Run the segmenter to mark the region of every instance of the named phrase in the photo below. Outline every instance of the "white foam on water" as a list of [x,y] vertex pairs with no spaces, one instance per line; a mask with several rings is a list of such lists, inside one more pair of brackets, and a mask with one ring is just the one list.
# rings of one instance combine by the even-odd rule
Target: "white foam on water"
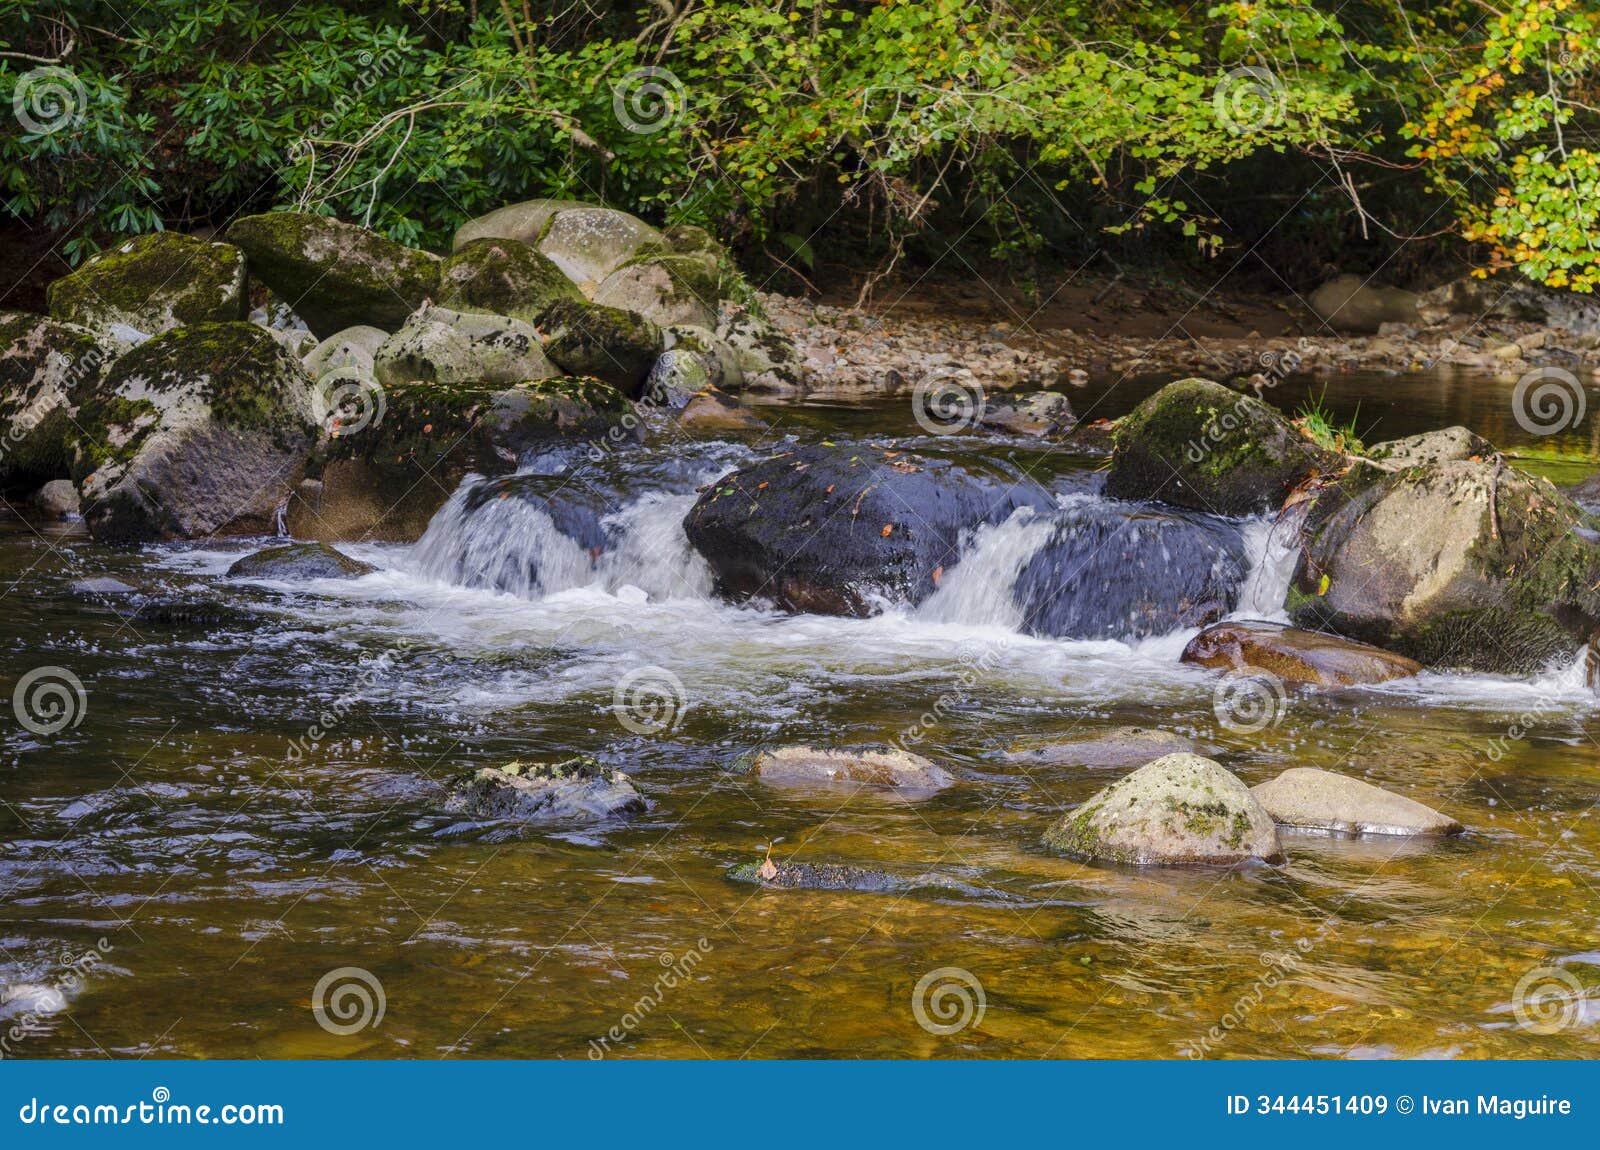
[[1290,622],[1285,606],[1288,590],[1298,561],[1300,529],[1306,513],[1304,504],[1277,516],[1263,516],[1252,519],[1242,528],[1248,566],[1237,605],[1230,618],[1286,623]]
[[1022,609],[1012,591],[1023,568],[1048,540],[1054,526],[1050,518],[1038,516],[1032,508],[1020,508],[999,524],[979,526],[964,549],[959,563],[944,575],[937,591],[917,608],[916,616],[930,622],[963,623],[1018,631],[1022,623]]

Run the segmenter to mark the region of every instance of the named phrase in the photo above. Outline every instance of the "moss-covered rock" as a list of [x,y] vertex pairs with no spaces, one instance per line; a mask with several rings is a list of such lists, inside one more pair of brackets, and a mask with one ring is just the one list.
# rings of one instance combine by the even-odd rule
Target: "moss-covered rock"
[[301,543],[268,548],[243,557],[232,564],[227,573],[228,577],[282,581],[358,578],[377,570],[371,565],[352,558],[323,543]]
[[120,325],[148,336],[183,325],[244,320],[247,310],[245,257],[238,247],[170,232],[158,232],[125,241],[90,258],[79,269],[48,286],[47,297],[52,317],[95,330],[108,330]]
[[678,325],[710,327],[716,323],[718,306],[725,294],[715,259],[697,255],[661,254],[649,258],[632,260],[608,276],[596,288],[593,297],[595,303],[636,313],[663,327]]
[[718,340],[733,350],[739,365],[739,380],[727,379],[719,385],[729,390],[740,389],[786,393],[801,390],[805,384],[799,369],[799,357],[793,342],[756,308],[745,306],[730,306],[722,309],[715,333]]
[[276,212],[239,219],[228,230],[228,239],[246,253],[251,275],[263,282],[305,320],[320,339],[345,328],[365,324],[393,332],[426,300],[438,294],[441,260],[430,253],[411,249],[367,229],[327,217],[295,212]]
[[1229,865],[1252,859],[1275,863],[1284,858],[1273,821],[1242,781],[1212,760],[1188,753],[1173,753],[1153,761],[1098,792],[1054,823],[1044,835],[1046,845],[1079,860],[1134,865],[1210,864]]
[[88,526],[97,540],[120,545],[233,531],[269,530],[278,508],[298,480],[317,436],[310,381],[301,366],[267,331],[246,322],[176,327],[118,358],[95,394],[81,404],[66,439]]
[[374,357],[374,371],[377,381],[385,386],[417,382],[453,386],[498,387],[560,375],[547,358],[537,329],[529,323],[508,316],[458,312],[444,307],[421,308],[381,345]]
[[1430,666],[1529,675],[1572,657],[1600,628],[1600,523],[1548,485],[1500,462],[1468,459],[1387,471],[1361,464],[1316,498],[1304,526],[1305,546],[1290,593],[1290,614],[1298,626],[1327,630],[1391,650]]
[[72,416],[85,396],[93,393],[117,351],[110,343],[83,327],[25,313],[0,313],[0,491],[18,495],[70,474],[70,454],[65,443]]
[[1226,515],[1243,515],[1279,507],[1290,490],[1302,480],[1339,465],[1339,458],[1310,442],[1275,409],[1255,398],[1203,379],[1187,379],[1168,385],[1144,401],[1118,424],[1106,493],[1117,498],[1160,501],[1177,506]]
[[518,760],[500,767],[483,768],[454,788],[445,803],[446,810],[480,818],[536,822],[561,821],[589,821],[644,811],[647,805],[627,774],[603,766],[591,756],[583,755],[561,760],[525,763]]
[[547,256],[521,242],[483,238],[466,243],[444,262],[441,272],[439,304],[457,311],[509,316],[534,322],[546,306],[557,299],[582,300],[582,293]]
[[551,360],[569,374],[595,377],[608,383],[630,398],[636,396],[665,345],[660,327],[636,313],[579,301],[562,300],[552,303],[539,317],[539,325],[546,337],[545,351]]

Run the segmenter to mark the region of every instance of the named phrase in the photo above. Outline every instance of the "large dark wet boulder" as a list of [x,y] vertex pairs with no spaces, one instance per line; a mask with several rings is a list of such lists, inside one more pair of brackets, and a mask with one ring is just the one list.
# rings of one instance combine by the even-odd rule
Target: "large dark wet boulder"
[[0,489],[9,494],[23,494],[70,473],[70,455],[65,443],[72,417],[83,398],[93,393],[115,353],[111,345],[86,328],[31,314],[0,312]]
[[1571,659],[1600,627],[1600,524],[1548,484],[1498,462],[1459,460],[1389,472],[1362,464],[1315,500],[1304,527],[1306,543],[1290,594],[1290,614],[1298,626],[1330,631],[1395,651],[1429,666],[1532,675],[1559,661]]
[[1110,501],[1081,501],[1053,514],[1049,538],[1022,568],[1011,592],[1023,612],[1022,628],[1030,634],[1079,639],[1134,639],[1208,624],[1232,611],[1248,568],[1242,536],[1233,524],[1211,518]]
[[438,292],[441,260],[429,253],[412,249],[362,227],[324,216],[284,211],[242,218],[228,228],[227,239],[246,253],[250,274],[264,283],[311,327],[320,339],[353,325],[371,325],[390,332],[398,329],[415,309]]
[[1117,498],[1160,501],[1177,506],[1224,515],[1243,515],[1279,508],[1290,490],[1303,480],[1338,465],[1337,457],[1306,439],[1287,419],[1263,401],[1200,378],[1172,383],[1144,401],[1119,423],[1105,493]]
[[140,345],[117,360],[94,396],[81,403],[67,436],[88,528],[98,541],[119,545],[207,536],[218,532],[261,533],[271,530],[278,510],[301,477],[318,435],[309,379],[301,365],[270,333],[248,322],[179,327]]
[[333,548],[320,543],[280,545],[253,553],[234,562],[227,572],[228,577],[270,580],[298,580],[356,578],[378,570],[371,565],[347,556]]
[[791,610],[856,616],[873,613],[880,599],[915,604],[932,594],[943,573],[960,561],[964,531],[1004,520],[1020,507],[1047,510],[1054,502],[1045,490],[1009,467],[914,456],[878,447],[811,445],[733,472],[709,486],[684,521],[688,538],[713,568],[720,592],[736,602],[759,597]]
[[247,308],[245,255],[236,246],[171,232],[159,232],[130,239],[96,254],[71,274],[50,284],[47,295],[53,317],[102,332],[121,327],[148,336],[189,324],[246,320]]
[[1180,661],[1214,669],[1233,670],[1254,669],[1268,672],[1286,684],[1334,687],[1379,683],[1416,674],[1422,667],[1412,660],[1367,644],[1327,634],[1285,627],[1273,622],[1221,622],[1205,629],[1186,646]]

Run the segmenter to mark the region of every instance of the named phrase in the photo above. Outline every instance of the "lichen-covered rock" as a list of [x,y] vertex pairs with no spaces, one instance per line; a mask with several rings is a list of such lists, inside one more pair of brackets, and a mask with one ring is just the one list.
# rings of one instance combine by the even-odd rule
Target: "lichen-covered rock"
[[457,786],[446,800],[445,810],[479,818],[537,822],[572,820],[593,821],[646,810],[646,803],[627,774],[600,765],[592,756],[583,755],[557,761],[524,763],[515,761],[502,767],[480,769],[467,781]]
[[1031,737],[1015,741],[1008,750],[1007,758],[1024,763],[1053,766],[1061,765],[1099,769],[1136,767],[1168,754],[1197,751],[1193,741],[1176,733],[1156,728],[1122,726],[1076,738],[1049,736]]
[[375,378],[375,359],[377,351],[389,337],[389,333],[374,327],[361,325],[342,330],[322,340],[304,357],[302,362],[313,380],[319,380],[332,372],[348,372],[358,377]]
[[88,329],[39,316],[20,313],[0,313],[0,490],[15,494],[27,493],[52,480],[69,476],[71,456],[65,444],[72,417],[85,394],[92,394],[118,349]]
[[951,785],[955,780],[949,771],[923,756],[891,746],[818,747],[806,745],[793,745],[757,751],[748,758],[748,773],[769,783],[843,783],[920,791],[936,791]]
[[326,446],[326,461],[315,483],[302,484],[288,504],[285,524],[295,537],[325,541],[416,541],[467,472],[492,475],[514,472],[525,454],[562,442],[582,442],[604,437],[609,444],[627,444],[638,436],[627,425],[632,406],[612,388],[594,379],[556,377],[499,388],[412,383],[386,386],[382,411],[358,433],[334,437]]
[[463,386],[509,386],[524,381],[545,379],[560,374],[545,355],[537,330],[530,323],[505,316],[458,312],[442,307],[421,308],[381,345],[374,357],[374,373],[378,382],[386,386],[417,382]]
[[441,265],[439,304],[457,311],[509,316],[531,322],[555,299],[583,300],[582,293],[550,259],[536,249],[518,241],[483,238],[464,244]]
[[712,329],[687,325],[679,325],[664,329],[664,339],[668,350],[690,352],[700,357],[705,366],[712,386],[729,391],[738,391],[744,378],[738,354],[730,345],[718,338]]
[[1418,311],[1422,297],[1405,290],[1371,283],[1364,277],[1345,273],[1315,289],[1307,301],[1314,312],[1334,331],[1358,334],[1376,333],[1385,322],[1416,323],[1421,319]]
[[986,399],[980,421],[982,426],[1011,434],[1054,438],[1066,435],[1075,428],[1077,421],[1067,396],[1059,392],[1043,391],[1020,395],[1001,394]]
[[1600,626],[1600,524],[1544,482],[1496,461],[1460,460],[1387,472],[1361,464],[1315,499],[1303,529],[1305,546],[1289,593],[1289,614],[1298,626],[1331,632],[1394,651],[1428,666],[1533,675],[1558,661],[1571,659]]
[[1331,688],[1383,682],[1416,674],[1422,667],[1411,659],[1369,645],[1332,635],[1295,629],[1268,622],[1222,622],[1205,629],[1186,646],[1180,661],[1215,669],[1237,670],[1251,668],[1268,672],[1285,684]]
[[540,317],[539,326],[547,338],[545,350],[550,359],[569,374],[591,376],[607,382],[628,397],[636,397],[665,345],[661,328],[638,314],[580,301],[560,300],[551,304]]
[[678,325],[712,327],[716,323],[718,307],[726,292],[715,260],[693,255],[661,254],[649,258],[632,260],[607,276],[594,290],[594,303],[637,313],[663,327]]
[[534,245],[552,260],[570,280],[590,296],[607,276],[638,255],[644,247],[664,244],[664,237],[657,229],[636,217],[617,210],[592,206],[582,206],[556,211],[548,219]]
[[536,245],[555,214],[562,211],[591,207],[580,200],[536,199],[506,206],[469,221],[458,229],[453,239],[452,251],[459,251],[472,242],[484,239],[512,240],[529,245]]
[[228,228],[228,239],[246,253],[250,271],[303,318],[318,337],[325,338],[345,328],[367,324],[390,332],[401,326],[412,312],[438,292],[441,261],[435,255],[406,247],[364,228],[328,217],[296,212],[274,212],[240,219]]
[[228,577],[284,581],[320,579],[357,578],[378,570],[371,565],[347,556],[333,548],[321,543],[283,545],[262,550],[243,557],[231,565],[227,573]]
[[1044,836],[1047,845],[1078,860],[1136,865],[1208,864],[1229,865],[1253,859],[1275,864],[1284,858],[1274,822],[1242,781],[1212,760],[1188,753],[1174,753],[1151,762],[1101,790],[1053,824]]
[[1204,379],[1186,379],[1169,385],[1148,398],[1118,424],[1105,493],[1117,498],[1159,501],[1178,506],[1225,515],[1243,515],[1278,508],[1290,490],[1305,479],[1337,465],[1337,458],[1308,440],[1277,411],[1261,401]]
[[69,480],[61,479],[47,482],[34,494],[30,502],[45,521],[60,521],[77,517],[80,511],[80,501],[75,485]]
[[1270,816],[1280,825],[1344,834],[1423,835],[1451,835],[1463,832],[1459,822],[1425,805],[1358,779],[1314,768],[1290,768],[1271,781],[1257,785],[1251,792]]
[[66,436],[89,530],[98,541],[122,545],[235,531],[259,532],[271,529],[277,509],[299,480],[317,435],[310,381],[301,366],[270,334],[255,325],[243,322],[184,326],[155,337],[117,360],[94,395],[82,403]]
[[1491,443],[1464,427],[1457,426],[1373,445],[1364,452],[1367,458],[1397,467],[1408,467],[1472,459],[1492,460],[1497,453]]
[[245,255],[237,247],[170,232],[159,232],[126,240],[89,258],[79,269],[50,285],[46,294],[52,317],[99,331],[121,324],[150,336],[184,325],[245,320],[247,308]]
[[1005,465],[955,462],[941,457],[916,457],[878,447],[847,448],[813,444],[732,472],[708,486],[683,523],[691,543],[711,565],[720,593],[736,601],[759,597],[791,610],[862,616],[874,613],[885,599],[913,605],[932,595],[942,574],[960,561],[964,532],[1003,520],[1020,506],[1042,510],[1055,505],[1047,492]]
[[681,348],[674,348],[663,352],[651,368],[640,393],[641,400],[672,410],[681,410],[697,395],[708,391],[714,386],[704,358],[700,353]]
[[715,333],[717,340],[733,350],[739,365],[739,380],[728,379],[718,385],[728,390],[743,389],[784,393],[798,392],[805,385],[800,372],[800,358],[792,340],[777,327],[750,307],[730,305],[722,309]]

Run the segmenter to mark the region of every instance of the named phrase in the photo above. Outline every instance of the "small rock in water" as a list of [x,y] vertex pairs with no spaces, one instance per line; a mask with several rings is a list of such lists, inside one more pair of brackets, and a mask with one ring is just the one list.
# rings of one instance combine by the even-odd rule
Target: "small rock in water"
[[370,574],[378,569],[371,565],[349,557],[324,543],[282,545],[253,553],[235,562],[228,570],[227,577],[284,580],[354,578]]
[[1251,668],[1266,671],[1285,683],[1332,687],[1377,683],[1417,674],[1422,668],[1415,661],[1370,645],[1318,632],[1306,631],[1265,622],[1223,622],[1207,628],[1187,644],[1180,661],[1210,668],[1233,669]]
[[1122,768],[1139,766],[1165,754],[1196,751],[1196,746],[1192,740],[1166,730],[1136,726],[1121,726],[1080,739],[1032,738],[1014,742],[1006,756],[1015,761],[1047,765],[1068,765],[1092,768]]
[[956,781],[948,771],[922,756],[888,746],[869,746],[828,748],[794,745],[756,752],[749,762],[749,773],[768,782],[791,783],[848,783],[915,790],[939,790]]
[[876,893],[901,891],[909,884],[886,873],[844,864],[785,862],[777,865],[769,859],[762,863],[746,863],[733,867],[728,873],[728,878],[734,881],[787,889],[842,890]]
[[52,480],[41,487],[32,498],[32,502],[44,518],[50,520],[64,520],[75,517],[79,514],[80,502],[76,488],[70,480]]
[[114,578],[101,576],[78,580],[71,584],[71,589],[74,594],[85,595],[123,595],[133,593],[136,589],[132,586]]
[[1096,793],[1075,810],[1063,815],[1044,835],[1046,845],[1080,860],[1138,865],[1194,863],[1228,865],[1253,859],[1274,863],[1284,859],[1274,822],[1243,782],[1214,761],[1188,753],[1176,753],[1155,760]]
[[525,763],[518,761],[499,767],[482,768],[455,789],[445,802],[445,810],[482,818],[545,821],[572,819],[596,820],[624,813],[642,812],[647,804],[626,774],[603,766],[591,756],[582,755],[559,761]]
[[1413,800],[1355,778],[1315,768],[1292,768],[1250,791],[1270,816],[1281,825],[1345,834],[1426,835],[1453,835],[1464,831],[1456,820]]
[[1056,437],[1072,431],[1078,422],[1067,397],[1060,392],[1043,391],[1030,394],[995,396],[984,405],[981,421],[983,426],[1014,434],[1044,437]]

